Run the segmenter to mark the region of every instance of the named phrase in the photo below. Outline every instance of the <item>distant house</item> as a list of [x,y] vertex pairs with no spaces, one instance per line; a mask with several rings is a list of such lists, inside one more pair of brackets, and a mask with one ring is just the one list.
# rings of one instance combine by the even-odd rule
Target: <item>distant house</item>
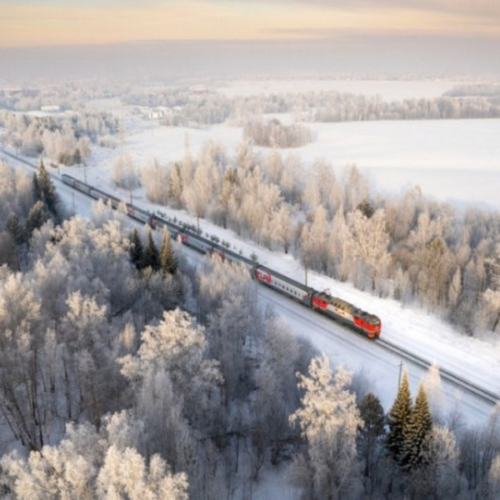
[[164,112],[160,110],[153,110],[148,113],[148,119],[150,120],[154,120],[163,118],[164,114]]
[[172,115],[172,109],[168,107],[163,106],[159,106],[154,109],[150,110],[147,116],[149,120],[158,120]]
[[60,106],[58,105],[44,105],[46,106],[41,106],[40,110],[43,112],[53,113],[57,113],[60,112]]

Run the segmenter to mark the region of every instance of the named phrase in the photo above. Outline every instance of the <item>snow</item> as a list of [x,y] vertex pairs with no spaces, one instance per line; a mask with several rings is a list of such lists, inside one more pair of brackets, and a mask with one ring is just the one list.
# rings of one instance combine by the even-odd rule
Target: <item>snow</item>
[[464,202],[470,204],[484,203],[499,208],[500,204],[496,187],[500,182],[500,144],[497,139],[500,129],[500,119],[486,120],[441,120],[360,122],[321,124],[309,124],[316,140],[297,151],[305,163],[310,165],[318,157],[324,158],[338,167],[354,163],[368,175],[382,191],[396,191],[419,184],[425,194],[444,201]]
[[[311,166],[316,159],[321,158],[331,162],[339,173],[346,165],[355,163],[368,176],[376,191],[391,194],[418,185],[422,188],[424,195],[457,205],[478,205],[500,209],[500,201],[496,186],[500,185],[500,144],[497,139],[500,132],[500,119],[482,120],[461,120],[381,121],[320,124],[306,124],[313,132],[314,142],[303,147],[283,150],[283,156],[291,153],[300,156],[306,167]],[[126,121],[126,133],[123,145],[116,149],[94,148],[89,168],[94,179],[105,182],[110,173],[113,159],[123,152],[128,153],[139,169],[154,157],[162,163],[179,160],[184,156],[186,137],[189,141],[191,155],[196,156],[206,141],[211,140],[224,145],[230,155],[234,155],[243,135],[242,128],[225,125],[218,125],[201,129],[159,126],[130,116]],[[269,148],[255,148],[265,154],[269,153]],[[279,116],[282,121],[287,124],[286,116]]]
[[218,84],[215,90],[229,97],[242,96],[246,97],[261,94],[295,93],[304,92],[336,91],[373,96],[379,95],[385,100],[391,101],[412,98],[427,98],[438,97],[450,90],[459,83],[464,84],[468,82],[455,82],[451,80],[436,80],[420,81],[405,80],[401,81],[381,80],[365,80],[307,79],[287,80],[264,79],[260,80],[234,80]]

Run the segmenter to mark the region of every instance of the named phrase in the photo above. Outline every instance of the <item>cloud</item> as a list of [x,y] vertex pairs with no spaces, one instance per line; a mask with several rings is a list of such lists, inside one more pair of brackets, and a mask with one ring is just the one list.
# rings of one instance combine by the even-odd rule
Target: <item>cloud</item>
[[327,7],[345,9],[350,9],[369,8],[375,11],[385,8],[394,9],[422,10],[449,13],[459,15],[472,15],[475,17],[485,17],[496,16],[500,28],[500,2],[497,0],[374,0],[274,0],[280,3],[293,4],[317,5]]

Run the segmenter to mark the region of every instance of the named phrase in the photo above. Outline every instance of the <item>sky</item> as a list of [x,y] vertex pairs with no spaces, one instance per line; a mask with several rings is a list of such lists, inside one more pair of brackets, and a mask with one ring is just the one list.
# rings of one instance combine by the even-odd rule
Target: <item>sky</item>
[[500,0],[0,0],[0,79],[10,82],[40,78],[112,77],[118,79],[148,76],[168,79],[196,76],[238,77],[243,76],[311,76],[326,75],[399,76],[418,75],[500,76]]
[[500,38],[500,0],[186,0],[0,0],[0,47],[101,44],[161,40],[267,40],[310,39],[365,35],[380,36],[437,36],[467,38]]

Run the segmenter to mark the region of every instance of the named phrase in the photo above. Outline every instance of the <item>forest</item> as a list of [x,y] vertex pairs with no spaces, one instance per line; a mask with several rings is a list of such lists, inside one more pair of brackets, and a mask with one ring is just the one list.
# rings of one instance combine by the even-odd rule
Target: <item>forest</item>
[[3,498],[20,499],[76,498],[183,499],[251,498],[264,471],[285,475],[297,490],[297,498],[312,499],[404,498],[493,499],[500,495],[500,411],[496,407],[487,425],[481,428],[464,427],[459,413],[445,414],[440,406],[440,369],[432,367],[413,400],[405,373],[392,407],[385,412],[366,379],[332,364],[306,341],[291,335],[271,310],[263,308],[256,299],[256,286],[245,269],[208,256],[201,266],[193,266],[165,232],[158,241],[147,228],[131,229],[123,215],[98,202],[91,220],[69,214],[62,204],[42,162],[35,177],[0,165],[0,375],[0,408],[2,436],[0,483]]
[[427,199],[418,186],[395,197],[382,197],[353,164],[340,173],[322,159],[306,169],[298,156],[273,149],[269,155],[259,154],[247,140],[240,144],[236,157],[230,157],[220,144],[207,142],[195,159],[187,150],[183,161],[162,164],[153,159],[139,173],[131,158],[126,155],[119,157],[114,163],[113,178],[117,186],[144,187],[149,200],[154,203],[188,211],[196,219],[205,218],[269,249],[295,255],[306,269],[312,269],[340,280],[352,282],[357,288],[370,291],[378,296],[394,298],[405,304],[416,304],[443,317],[471,336],[486,329],[497,335],[500,317],[500,245],[500,216],[492,211],[471,208],[462,210]]

